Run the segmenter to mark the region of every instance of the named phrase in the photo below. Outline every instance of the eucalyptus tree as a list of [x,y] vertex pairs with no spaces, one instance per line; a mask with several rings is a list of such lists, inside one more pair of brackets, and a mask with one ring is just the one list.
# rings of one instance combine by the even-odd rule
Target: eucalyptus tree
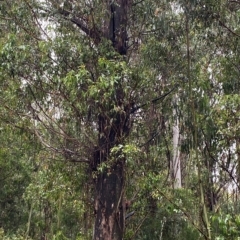
[[[148,106],[148,102],[155,103],[160,101],[172,91],[168,89],[162,94],[152,90],[154,75],[147,70],[140,72],[137,65],[142,60],[137,56],[139,49],[139,45],[146,35],[145,31],[151,28],[157,3],[153,1],[146,2],[114,1],[101,2],[97,1],[53,1],[10,1],[3,3],[1,8],[4,26],[8,29],[8,33],[3,37],[1,48],[1,65],[2,79],[18,100],[22,108],[13,108],[12,112],[28,122],[27,129],[38,137],[39,141],[48,149],[63,156],[66,161],[84,163],[88,164],[89,168],[88,172],[93,178],[95,193],[93,207],[95,216],[94,239],[123,239],[126,204],[124,198],[125,186],[125,167],[126,161],[125,148],[132,126],[133,118],[140,109]],[[9,106],[7,101],[3,101],[5,107]]]
[[[238,140],[235,136],[234,144],[229,135],[224,114],[229,115],[227,110],[222,110],[224,95],[229,88],[233,93],[232,84],[228,84],[226,76],[230,74],[232,81],[238,76],[238,66],[227,63],[229,59],[233,63],[238,60],[238,39],[236,21],[238,10],[238,4],[230,1],[228,5],[220,1],[169,1],[161,2],[153,0],[143,1],[120,0],[103,2],[78,0],[65,1],[61,0],[21,1],[12,0],[1,3],[1,56],[0,65],[2,89],[6,92],[0,99],[3,108],[9,116],[16,116],[9,122],[16,127],[20,126],[36,136],[43,146],[54,155],[59,154],[65,161],[88,166],[80,169],[92,179],[93,193],[91,200],[92,212],[95,217],[94,239],[122,239],[124,234],[126,206],[125,192],[131,197],[137,195],[142,197],[136,205],[149,204],[153,210],[157,210],[160,198],[170,199],[161,189],[169,187],[168,175],[170,170],[174,187],[197,188],[193,193],[200,196],[198,226],[189,218],[195,215],[189,210],[185,215],[198,231],[207,239],[211,238],[207,207],[214,203],[214,194],[221,188],[222,179],[217,182],[214,173],[219,165],[218,157],[222,147],[218,143],[221,139],[220,128],[228,141],[222,144],[229,150]],[[229,103],[237,112],[238,101],[234,97]],[[228,172],[234,164],[220,165]],[[237,128],[237,114],[230,123]],[[220,122],[217,117],[219,111],[223,114]],[[180,170],[180,166],[192,171]],[[192,181],[196,174],[198,181]],[[220,101],[215,95],[220,93]],[[213,189],[218,182],[219,188]],[[83,179],[78,184],[83,185]]]

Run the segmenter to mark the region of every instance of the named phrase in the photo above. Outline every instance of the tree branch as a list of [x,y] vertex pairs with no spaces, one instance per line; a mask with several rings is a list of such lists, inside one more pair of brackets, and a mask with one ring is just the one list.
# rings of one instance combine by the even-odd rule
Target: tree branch
[[229,31],[229,32],[238,37],[240,37],[240,35],[236,33],[222,22],[223,21],[219,20],[219,25],[223,27]]
[[102,35],[97,28],[89,28],[89,26],[87,24],[87,19],[79,18],[73,15],[72,17],[72,12],[69,11],[64,9],[59,9],[58,11],[65,19],[70,21],[73,23],[86,34],[92,39],[93,39],[96,44],[98,44],[101,40]]
[[[177,83],[170,91],[150,101],[150,102],[151,103],[156,104],[158,101],[163,99],[167,96],[172,92],[173,92],[178,85]],[[144,104],[134,107],[131,109],[130,114],[133,114],[134,113],[139,109],[143,107],[144,107],[149,104],[149,103],[144,103]]]
[[240,4],[240,1],[234,0],[230,0],[229,3],[233,3]]

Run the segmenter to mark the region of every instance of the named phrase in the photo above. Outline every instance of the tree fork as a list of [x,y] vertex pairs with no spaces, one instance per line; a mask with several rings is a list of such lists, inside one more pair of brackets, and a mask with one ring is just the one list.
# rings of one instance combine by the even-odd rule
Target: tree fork
[[[124,100],[124,96],[122,88],[118,85],[116,88],[117,94],[115,104],[121,110],[111,117],[113,121],[111,123],[108,116],[109,109],[104,112],[99,113],[98,120],[98,136],[99,134],[98,144],[95,148],[93,158],[90,164],[91,170],[95,176],[94,182],[95,188],[95,222],[93,238],[95,240],[119,240],[123,239],[124,229],[125,210],[124,197],[125,163],[124,155],[123,157],[116,156],[116,159],[109,164],[110,166],[104,167],[100,172],[98,169],[101,164],[105,162],[107,166],[110,155],[110,150],[114,147],[124,143],[124,141],[128,135],[131,127],[129,123],[131,112],[130,106],[123,106]],[[85,33],[94,42],[96,46],[104,39],[110,40],[114,49],[119,55],[127,55],[127,23],[128,19],[127,15],[131,8],[131,0],[121,0],[111,1],[109,0],[106,7],[107,13],[105,17],[109,24],[105,24],[99,29],[95,26],[87,26],[85,20],[76,16],[67,10],[60,8],[59,12],[64,18],[69,20]]]

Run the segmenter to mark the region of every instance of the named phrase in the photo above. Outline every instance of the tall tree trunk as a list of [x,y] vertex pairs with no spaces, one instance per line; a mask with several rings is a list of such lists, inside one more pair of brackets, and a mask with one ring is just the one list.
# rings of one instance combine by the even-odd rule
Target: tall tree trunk
[[[112,148],[124,143],[125,138],[128,136],[130,128],[129,129],[130,108],[125,108],[125,111],[118,112],[113,116],[111,116],[114,120],[110,123],[109,117],[103,116],[102,113],[99,117],[99,145],[94,154],[94,166],[96,176],[95,183],[95,189],[96,193],[95,198],[95,223],[93,240],[119,240],[123,239],[124,229],[125,210],[124,191],[125,168],[124,170],[125,160],[124,156],[121,152],[121,148],[116,154],[110,156],[111,150]],[[97,170],[98,166],[102,166],[101,170]],[[109,160],[111,156],[111,162]]]
[[177,105],[178,97],[176,96],[175,95],[174,100],[173,115],[174,121],[172,129],[173,129],[173,157],[172,161],[171,166],[172,179],[174,188],[180,188],[182,187],[181,174],[181,165],[179,147],[179,140],[180,136],[179,129],[179,124],[176,107]]
[[[112,148],[123,144],[130,131],[130,112],[131,110],[129,106],[123,106],[124,98],[123,90],[119,82],[116,86],[116,101],[114,105],[121,109],[109,118],[108,112],[99,114],[99,139],[98,148],[95,152],[94,161],[95,166],[101,166],[102,162],[108,165],[101,170],[96,172],[97,176],[95,180],[95,189],[96,193],[95,198],[95,223],[93,240],[122,240],[124,232],[125,222],[124,182],[125,178],[124,170],[125,160],[123,154],[119,153],[121,157],[116,154],[115,159],[111,159],[109,163],[110,153]],[[111,41],[114,48],[120,55],[127,55],[127,30],[127,14],[131,4],[129,0],[117,0],[109,2],[108,10],[110,14],[109,24],[107,28],[103,29],[104,35],[107,38]]]
[[96,214],[95,220],[94,233],[94,240],[123,240],[124,226],[125,208],[123,199],[124,191],[124,161],[118,161],[110,168],[106,170],[97,177],[96,182],[95,215]]
[[[95,150],[91,166],[95,180],[95,213],[94,240],[119,240],[123,238],[124,228],[125,209],[124,198],[124,169],[125,161],[124,156],[116,156],[116,159],[109,161],[111,148],[119,146],[119,144],[123,144],[130,130],[130,106],[124,106],[124,92],[119,82],[115,87],[116,93],[114,104],[109,103],[110,108],[107,109],[103,106],[100,107],[101,111],[98,117],[98,134],[99,136],[98,145]],[[109,0],[105,2],[106,6],[106,14],[101,29],[97,29],[95,24],[87,26],[81,17],[76,16],[63,8],[59,8],[59,12],[82,30],[87,35],[92,39],[93,43],[97,46],[104,39],[111,41],[112,45],[116,52],[122,55],[127,55],[127,30],[128,14],[132,5],[130,0],[119,0],[111,1]],[[114,109],[114,107],[119,110],[117,113]],[[115,112],[114,115],[109,113]]]

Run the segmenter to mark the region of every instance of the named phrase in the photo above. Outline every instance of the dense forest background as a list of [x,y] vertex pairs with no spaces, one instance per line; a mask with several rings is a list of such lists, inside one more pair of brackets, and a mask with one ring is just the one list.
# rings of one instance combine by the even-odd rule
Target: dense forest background
[[240,235],[240,206],[239,202],[240,174],[240,0],[105,0],[9,0],[0,2],[0,220],[0,238],[6,240],[14,239],[65,240],[102,240],[132,240],[237,239]]

